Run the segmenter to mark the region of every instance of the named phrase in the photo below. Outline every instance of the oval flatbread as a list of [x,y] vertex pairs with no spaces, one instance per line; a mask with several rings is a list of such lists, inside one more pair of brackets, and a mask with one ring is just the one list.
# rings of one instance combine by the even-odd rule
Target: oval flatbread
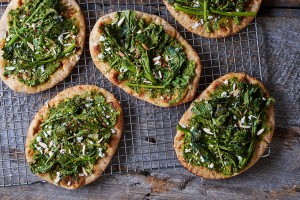
[[[38,163],[43,166],[34,166],[36,170],[41,170],[47,162],[51,167],[50,171],[55,170],[59,172],[53,175],[49,173],[36,173],[37,175],[50,183],[69,189],[75,189],[88,184],[96,180],[103,173],[110,162],[118,146],[123,130],[123,117],[120,102],[114,96],[106,90],[93,85],[79,85],[65,90],[59,93],[42,107],[36,114],[28,130],[25,149],[26,157],[30,167],[36,163],[35,159],[47,159],[46,162]],[[56,164],[60,166],[70,161],[69,158],[76,159],[78,163],[81,161],[77,159],[84,159],[91,158],[94,154],[93,145],[99,146],[105,145],[106,150],[98,149],[99,157],[91,168],[90,160],[88,165],[78,169],[79,173],[77,178],[60,177],[65,173],[66,169],[57,169]],[[62,103],[70,102],[70,99],[77,97],[76,102],[89,102],[85,104],[80,103],[73,105],[78,108],[74,115],[67,117],[62,124],[53,124],[53,126],[42,124],[53,120],[53,118],[49,119],[49,115],[52,117],[57,117],[54,115],[50,115],[51,109],[55,109]],[[66,141],[74,143],[68,150],[65,141],[66,137],[62,136],[60,130],[65,127],[69,131],[65,134],[71,134]],[[87,117],[93,116],[93,113],[101,112],[105,117],[87,121]],[[83,128],[77,129],[82,132],[72,132],[70,129],[74,130],[73,122],[76,123],[78,119],[78,126]],[[57,160],[66,158],[65,162],[59,162],[51,166],[53,159]],[[106,106],[109,105],[112,109],[105,108],[103,103],[95,105],[97,101],[104,102]],[[93,120],[98,128],[91,129],[91,125],[85,126],[85,124],[93,124]],[[74,163],[69,164],[70,170],[74,170],[77,165]],[[86,117],[79,117],[87,112],[91,114]],[[80,156],[74,158],[75,151],[79,152]],[[112,118],[115,120],[113,124],[107,120]],[[58,157],[63,154],[69,157]],[[112,136],[107,140],[107,134]],[[97,94],[101,94],[100,100]],[[118,113],[114,116],[112,112]],[[65,114],[55,120],[65,116]],[[101,100],[103,96],[105,100]],[[91,171],[87,171],[89,167]],[[79,146],[79,151],[76,149]],[[92,110],[88,108],[93,108]]]
[[[66,18],[74,20],[75,25],[78,29],[76,36],[70,36],[75,38],[74,49],[71,53],[59,58],[60,62],[56,64],[56,68],[53,73],[49,71],[50,75],[39,83],[30,85],[19,80],[23,79],[27,81],[27,77],[31,75],[31,70],[35,70],[34,73],[41,73],[35,76],[38,77],[43,76],[47,71],[46,67],[42,64],[45,60],[36,61],[41,63],[39,67],[35,69],[30,69],[29,71],[21,70],[16,74],[5,74],[7,70],[16,70],[14,64],[14,58],[9,58],[13,60],[11,66],[5,68],[8,64],[8,60],[4,59],[4,53],[3,49],[5,48],[6,42],[9,42],[11,38],[8,32],[10,26],[9,23],[12,19],[10,19],[10,12],[11,12],[25,5],[26,0],[12,0],[6,9],[1,19],[0,24],[0,76],[3,82],[10,88],[15,91],[25,93],[37,93],[48,89],[54,86],[66,78],[78,61],[83,50],[85,39],[85,24],[84,17],[79,6],[75,0],[61,0],[62,5],[67,5],[63,8],[66,9],[63,14]],[[44,45],[43,53],[40,55],[48,57],[47,59],[53,59],[53,56],[48,56],[51,54],[55,55],[57,50],[53,49],[48,49]],[[28,25],[28,28],[36,29],[39,25],[38,20]],[[36,51],[34,40],[32,43],[27,41],[27,44],[31,50]],[[58,38],[61,43],[64,38],[69,37],[66,29],[66,32]],[[22,52],[22,49],[18,54],[22,57],[26,56],[28,52]],[[43,43],[50,42],[51,44],[51,39],[47,39],[43,38]],[[67,52],[69,44],[64,44],[65,49],[61,50]],[[43,16],[46,17],[55,11],[51,10]],[[26,61],[26,62],[30,68],[30,61]],[[49,31],[53,31],[50,27]],[[43,1],[40,5],[44,3]],[[46,13],[41,13],[42,15]],[[49,65],[50,67],[54,65]]]
[[[216,30],[212,30],[209,32],[205,30],[205,26],[203,25],[203,21],[200,20],[190,14],[177,10],[175,10],[173,6],[166,0],[163,0],[163,1],[171,15],[185,28],[191,32],[204,37],[209,38],[220,38],[225,37],[236,34],[249,25],[253,20],[255,16],[243,17],[241,21],[237,25],[231,18],[227,24],[227,25]],[[261,0],[249,0],[248,6],[246,7],[246,11],[249,12],[253,12],[257,13],[259,9],[261,4]],[[213,20],[215,19],[210,19]]]
[[[187,58],[184,62],[194,62],[194,77],[187,81],[185,88],[181,91],[182,96],[180,97],[173,95],[168,96],[168,91],[163,89],[159,95],[155,96],[152,95],[150,90],[145,90],[142,88],[136,88],[130,87],[126,84],[126,80],[119,80],[118,77],[121,72],[125,72],[129,69],[121,69],[118,71],[111,67],[108,62],[101,60],[103,54],[107,53],[106,51],[102,52],[101,51],[100,41],[105,39],[103,30],[98,27],[104,27],[109,24],[116,23],[117,19],[119,24],[125,23],[124,18],[116,19],[116,15],[121,13],[115,12],[101,17],[95,25],[90,35],[90,48],[91,56],[96,66],[102,73],[109,80],[115,85],[119,87],[129,94],[141,100],[143,100],[155,105],[165,107],[179,105],[190,101],[194,98],[200,77],[201,69],[200,59],[197,54],[184,38],[168,23],[163,19],[157,16],[135,11],[122,11],[132,14],[135,12],[136,19],[143,19],[146,24],[154,23],[156,25],[162,26],[164,32],[179,43],[183,49],[183,51]],[[150,66],[154,68],[161,64],[162,69],[168,60],[170,63],[173,58],[165,57],[162,54],[151,57],[148,54],[151,63],[153,58],[153,65]],[[150,69],[150,76],[154,76],[156,80],[164,81],[165,76],[163,71],[151,71]],[[172,82],[178,75],[178,82],[182,83],[183,79],[179,78],[184,72],[180,72],[173,78]],[[150,77],[148,80],[144,80],[144,84],[149,84],[145,86],[151,87]],[[145,39],[148,41],[154,41],[156,36],[151,36],[152,38]],[[141,59],[141,57],[137,52],[136,60]],[[138,73],[143,73],[147,70],[137,72],[135,76],[139,76]],[[150,52],[146,46],[142,44],[143,48]],[[119,51],[119,53],[122,57],[125,54]],[[141,31],[134,30],[138,35]],[[105,49],[110,50],[110,47]],[[166,66],[165,68],[161,70],[166,70]],[[140,66],[146,66],[144,64]]]
[[[266,123],[269,128],[270,129],[262,134],[263,130],[257,132],[257,136],[261,134],[260,140],[255,142],[255,145],[252,156],[247,160],[247,164],[239,171],[231,174],[225,174],[220,172],[213,169],[209,169],[209,167],[213,168],[213,166],[206,167],[202,165],[195,165],[191,164],[185,159],[184,155],[187,151],[184,147],[185,134],[183,130],[178,129],[174,141],[174,146],[178,159],[187,170],[198,176],[209,179],[220,179],[227,178],[238,175],[246,170],[256,163],[263,154],[271,141],[272,136],[274,131],[275,123],[274,109],[273,105],[269,105],[265,111],[267,116]],[[230,73],[223,76],[212,82],[207,89],[202,92],[195,100],[194,102],[208,101],[212,93],[220,86],[226,83],[231,79],[236,78],[239,82],[244,81],[252,84],[257,85],[262,89],[264,98],[267,99],[270,97],[268,92],[262,83],[256,79],[250,76],[243,73]],[[189,108],[184,114],[179,123],[182,128],[190,125],[192,117],[194,115],[192,110],[195,104],[192,104]],[[202,127],[205,133],[203,134],[214,134],[209,129]],[[250,128],[250,127],[238,125],[241,131],[244,128]],[[199,159],[201,163],[206,162],[203,157]],[[255,117],[250,115],[252,119]],[[199,153],[197,158],[201,156]],[[225,134],[224,132],[221,133]]]

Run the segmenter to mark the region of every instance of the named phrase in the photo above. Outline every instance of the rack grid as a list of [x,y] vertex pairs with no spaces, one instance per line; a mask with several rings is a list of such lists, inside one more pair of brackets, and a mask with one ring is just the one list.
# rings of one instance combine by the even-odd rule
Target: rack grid
[[[161,108],[136,99],[127,94],[117,87],[113,86],[94,66],[89,52],[88,43],[89,34],[97,20],[101,16],[111,12],[129,9],[141,11],[157,15],[165,19],[178,30],[183,37],[192,45],[201,58],[202,70],[198,90],[198,94],[202,91],[215,79],[229,72],[245,72],[262,81],[262,70],[260,54],[260,42],[258,36],[257,24],[255,20],[241,32],[234,36],[218,39],[206,39],[189,32],[174,20],[160,0],[141,0],[137,1],[131,0],[102,0],[98,1],[92,0],[79,0],[78,2],[85,16],[87,29],[86,41],[83,54],[71,73],[65,80],[54,87],[38,94],[28,95],[17,93],[9,89],[4,83],[0,81],[0,186],[7,186],[29,184],[41,181],[38,177],[32,174],[26,162],[24,151],[27,129],[35,113],[44,103],[66,88],[81,84],[93,84],[106,89],[114,94],[121,102],[124,114],[124,133],[114,157],[106,170],[105,174],[122,173],[140,170],[149,170],[176,167],[180,166],[173,148],[173,139],[176,133],[176,126],[183,113],[188,108],[189,103],[169,108]],[[0,2],[0,17],[4,12],[9,2]]]

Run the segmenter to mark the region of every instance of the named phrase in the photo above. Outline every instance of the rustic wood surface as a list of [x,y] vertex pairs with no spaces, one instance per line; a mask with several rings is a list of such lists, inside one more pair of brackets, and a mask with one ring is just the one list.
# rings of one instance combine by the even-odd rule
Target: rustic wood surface
[[[299,9],[291,9],[292,14],[285,18],[286,9],[281,9],[283,7],[299,6],[299,0],[292,1],[277,1],[274,5],[281,8],[273,9],[263,8],[257,20],[259,29],[259,35],[261,43],[261,49],[264,81],[271,94],[276,100],[276,127],[274,137],[271,144],[271,152],[269,156],[262,159],[246,172],[236,177],[225,180],[205,180],[195,176],[181,168],[137,172],[120,175],[108,175],[104,176],[92,184],[75,191],[66,190],[46,183],[37,183],[32,185],[5,187],[0,187],[0,199],[105,199],[300,199],[300,83],[300,24]],[[271,5],[271,1],[266,1],[265,5]]]

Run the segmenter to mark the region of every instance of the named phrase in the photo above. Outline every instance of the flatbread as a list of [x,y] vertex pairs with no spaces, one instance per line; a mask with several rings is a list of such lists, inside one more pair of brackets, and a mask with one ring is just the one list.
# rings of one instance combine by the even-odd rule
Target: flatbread
[[[246,27],[253,21],[254,17],[255,16],[248,17],[244,17],[240,24],[238,25],[236,24],[231,20],[228,27],[213,31],[209,32],[205,32],[205,27],[206,26],[202,25],[194,29],[191,27],[199,20],[197,20],[189,14],[174,9],[172,5],[166,0],[163,0],[163,1],[171,15],[185,28],[189,31],[198,35],[208,38],[220,38],[225,37],[236,34],[236,33],[240,31]],[[257,13],[260,7],[262,0],[251,0],[249,3],[249,7],[245,9],[249,12],[255,12]]]
[[69,14],[76,19],[76,23],[78,27],[78,32],[76,40],[77,40],[77,49],[74,54],[71,55],[62,59],[62,64],[51,76],[50,74],[49,80],[44,83],[40,85],[34,86],[31,87],[23,83],[18,80],[17,76],[13,75],[7,77],[3,76],[5,65],[6,67],[6,60],[2,57],[3,53],[3,49],[5,45],[5,37],[2,35],[7,35],[9,27],[8,23],[9,19],[9,12],[21,6],[21,4],[26,0],[12,0],[6,9],[0,21],[0,76],[3,82],[10,88],[15,91],[29,94],[36,93],[46,90],[54,86],[65,79],[70,73],[78,61],[83,51],[84,44],[85,40],[86,30],[84,17],[81,10],[79,6],[75,0],[62,0],[63,3],[68,6],[70,10]]
[[[89,43],[91,56],[97,68],[101,71],[103,75],[115,85],[119,87],[126,92],[131,95],[137,98],[158,106],[165,107],[169,107],[170,105],[168,99],[162,99],[159,97],[155,98],[151,98],[149,92],[145,92],[141,94],[128,87],[125,83],[118,80],[118,72],[112,69],[109,71],[110,67],[108,63],[100,61],[98,54],[100,53],[99,40],[101,33],[99,30],[99,26],[112,23],[115,19],[116,11],[107,15],[101,17],[96,23],[90,35],[90,39]],[[195,61],[195,76],[193,80],[189,84],[191,89],[187,89],[185,96],[180,100],[176,103],[171,105],[173,106],[185,103],[190,101],[194,98],[197,88],[200,77],[201,69],[200,58],[188,42],[167,22],[163,19],[157,16],[137,11],[135,11],[138,18],[142,18],[148,23],[152,22],[158,25],[162,25],[165,32],[169,35],[177,40],[183,47],[189,61]]]
[[[90,183],[94,181],[101,176],[110,162],[118,146],[123,130],[123,118],[122,109],[120,103],[114,96],[114,95],[103,89],[93,85],[81,85],[66,89],[59,93],[41,108],[36,114],[34,118],[29,127],[26,142],[25,149],[26,159],[28,163],[32,162],[34,154],[34,151],[30,147],[31,142],[35,139],[40,128],[40,124],[47,118],[47,114],[50,107],[54,107],[58,105],[62,101],[63,101],[67,98],[71,98],[76,95],[84,95],[88,91],[97,91],[101,93],[105,98],[107,102],[111,103],[115,110],[120,113],[117,119],[115,127],[116,133],[112,134],[111,140],[107,145],[106,156],[98,160],[93,169],[94,172],[88,176],[80,176],[78,181],[72,183],[72,185],[68,186],[67,183],[62,180],[58,183],[61,187],[69,189],[75,189],[81,187]],[[37,174],[37,175],[50,183],[54,184],[54,180],[49,178],[49,174]]]
[[[257,142],[253,155],[251,159],[245,167],[244,169],[237,173],[234,173],[230,175],[225,175],[220,172],[214,171],[216,170],[209,169],[203,166],[198,166],[192,165],[185,161],[183,154],[184,133],[178,130],[174,140],[174,146],[178,159],[187,170],[198,176],[209,179],[220,179],[227,178],[238,175],[246,170],[256,163],[263,154],[271,141],[273,135],[275,124],[275,120],[274,107],[270,105],[266,112],[268,117],[267,122],[271,130],[263,134],[261,141]],[[240,81],[245,80],[250,83],[259,85],[263,89],[265,99],[270,97],[268,92],[262,83],[256,79],[250,76],[243,73],[230,73],[217,79],[210,84],[208,88],[201,93],[195,100],[194,102],[198,102],[202,100],[208,100],[212,92],[220,85],[226,80],[231,79],[235,77]],[[181,126],[189,124],[192,116],[193,115],[192,111],[193,103],[189,108],[184,114],[179,123]]]

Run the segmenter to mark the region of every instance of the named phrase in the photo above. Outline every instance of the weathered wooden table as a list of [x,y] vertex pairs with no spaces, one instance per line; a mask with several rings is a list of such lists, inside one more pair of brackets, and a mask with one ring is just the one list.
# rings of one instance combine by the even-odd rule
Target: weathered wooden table
[[148,171],[139,171],[132,173],[106,175],[98,179],[95,183],[74,191],[65,190],[50,184],[40,182],[30,185],[0,187],[0,199],[116,199],[300,199],[300,0],[279,1],[265,0],[257,18],[261,50],[261,62],[264,81],[271,94],[276,100],[276,128],[272,142],[270,155],[259,160],[254,166],[244,173],[236,177],[225,180],[207,180],[197,177],[186,171],[181,167]]

